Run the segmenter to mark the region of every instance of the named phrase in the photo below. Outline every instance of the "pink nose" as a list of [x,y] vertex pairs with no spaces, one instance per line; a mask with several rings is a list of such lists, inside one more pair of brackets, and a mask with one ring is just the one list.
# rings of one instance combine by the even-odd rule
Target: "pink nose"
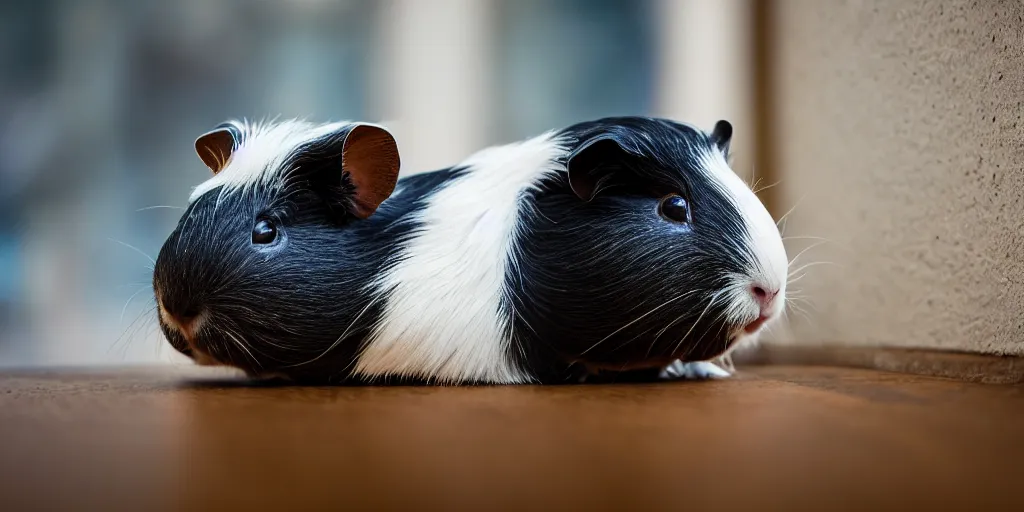
[[762,317],[766,317],[772,314],[774,301],[780,289],[758,284],[751,285],[751,291],[760,308],[760,313]]

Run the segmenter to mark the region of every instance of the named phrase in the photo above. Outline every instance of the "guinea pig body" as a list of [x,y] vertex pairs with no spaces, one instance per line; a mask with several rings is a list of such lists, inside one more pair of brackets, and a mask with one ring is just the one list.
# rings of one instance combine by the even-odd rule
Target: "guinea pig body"
[[302,382],[403,381],[510,384],[575,382],[598,372],[651,371],[666,378],[699,378],[724,374],[705,362],[757,337],[762,327],[782,314],[788,263],[775,222],[747,186],[730,170],[726,158],[732,127],[721,121],[711,134],[668,120],[632,117],[586,122],[517,143],[485,149],[452,168],[397,179],[398,149],[384,128],[355,122],[320,125],[292,122],[263,125],[229,123],[197,140],[197,150],[216,175],[195,190],[185,215],[160,252],[154,275],[161,325],[172,346],[198,361],[239,367],[251,375],[282,375]]

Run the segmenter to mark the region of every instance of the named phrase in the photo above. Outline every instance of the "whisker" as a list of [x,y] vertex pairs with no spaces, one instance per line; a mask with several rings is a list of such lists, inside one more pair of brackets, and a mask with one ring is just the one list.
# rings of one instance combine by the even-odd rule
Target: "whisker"
[[757,194],[769,189],[770,189],[782,183],[782,181],[780,180],[770,185],[762,187],[763,188],[752,190],[754,194]]
[[[678,321],[683,318],[691,312],[688,310],[676,318],[657,333],[655,340],[662,335],[669,329]],[[692,295],[702,290],[692,290],[694,291],[687,292],[685,295],[686,296]]]
[[830,242],[832,241],[824,237],[810,236],[790,236],[781,238],[785,241],[786,240],[808,239],[822,241],[826,242]]
[[799,267],[795,270],[793,272],[794,275],[804,271],[809,268],[821,265],[832,265],[838,268],[843,268],[844,266],[840,264],[832,262],[826,261],[818,261],[816,262],[811,262],[803,265]]
[[587,354],[589,352],[611,337],[653,313],[670,304],[684,297],[684,295],[679,295],[674,298],[669,300],[654,308],[621,327],[602,339],[581,353],[581,355]]
[[[805,272],[798,275],[796,273],[792,273],[789,280],[787,282],[787,286],[791,285],[798,282],[810,274]],[[795,293],[787,292],[787,298],[797,296]]]
[[133,299],[142,292],[147,290],[143,287],[138,290],[130,296],[124,305],[121,312],[119,321],[119,325],[123,323],[123,321],[126,310]]
[[[146,341],[150,339],[155,330],[159,330],[159,324],[155,322],[144,322],[136,328],[130,338],[128,338],[121,351],[121,355],[122,359],[126,359],[131,348],[131,347],[135,345],[139,339]],[[162,344],[156,343],[157,347]]]
[[148,260],[155,266],[155,259],[136,247],[129,244],[112,238],[108,238],[108,240],[122,245],[132,250],[143,256]]
[[139,321],[147,317],[156,310],[156,306],[154,305],[149,308],[139,313],[136,317],[111,344],[107,351],[109,353],[118,348],[119,344],[122,348],[122,358],[126,357],[128,349],[135,335],[142,327],[146,325],[145,322],[139,325]]
[[314,358],[304,362],[285,366],[286,367],[295,367],[300,366],[314,362],[328,353],[339,345],[343,339],[345,339],[351,328],[355,325],[365,312],[369,310],[377,301],[379,299],[373,299],[366,305],[337,339],[325,350]]
[[815,248],[825,244],[827,242],[819,242],[808,247],[802,250],[788,262],[787,268],[797,261],[799,257],[800,257],[807,252]]
[[805,196],[802,196],[801,199],[782,216],[776,221],[777,225],[781,223],[793,213]]
[[704,310],[698,317],[687,332],[677,343],[671,352],[674,353],[678,351],[679,347],[689,336],[706,313],[716,302],[719,297],[727,291],[731,291],[728,289],[721,290],[712,296]]
[[115,286],[115,288],[121,289],[119,288],[136,287],[144,287],[142,288],[148,287],[153,284],[149,282],[139,282],[137,283],[127,283]]
[[252,353],[249,349],[246,344],[241,341],[232,331],[227,329],[223,329],[222,332],[236,344],[240,348],[245,351],[248,355],[258,367],[262,370],[262,366],[258,359],[254,357]]
[[656,334],[649,347],[645,354],[645,358],[649,357],[653,349],[657,342],[664,333],[678,322],[690,314],[689,310],[684,313],[676,317],[670,322],[661,330]]
[[792,303],[787,300],[787,305],[792,304],[795,306],[796,304],[801,303],[811,305],[812,303],[810,300],[804,297],[796,297],[792,299]]
[[811,317],[807,311],[793,304],[792,307],[792,311],[799,314],[808,322],[813,324]]
[[136,212],[140,212],[145,211],[156,209],[172,209],[183,210],[186,208],[177,206],[163,205],[155,205],[138,209]]
[[[190,210],[186,210],[187,215],[184,220],[183,223],[182,233],[187,233],[186,229],[190,220],[191,222],[196,216],[196,212],[194,208]],[[176,251],[180,250],[180,245],[184,236],[179,236],[175,244],[175,249]]]
[[791,301],[787,301],[787,307],[791,306],[796,309],[802,309],[798,304],[804,304],[808,306],[813,308],[814,306],[813,302],[807,298],[801,297],[796,297]]

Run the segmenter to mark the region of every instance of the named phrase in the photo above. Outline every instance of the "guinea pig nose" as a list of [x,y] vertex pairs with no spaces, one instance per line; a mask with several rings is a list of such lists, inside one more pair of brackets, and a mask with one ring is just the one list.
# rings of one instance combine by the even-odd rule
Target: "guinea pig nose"
[[751,286],[751,292],[760,307],[763,314],[770,312],[773,301],[779,291],[778,288],[771,287],[760,284],[755,284]]
[[193,304],[189,304],[186,308],[180,311],[176,316],[185,321],[189,322],[201,314],[201,308],[197,305]]
[[186,298],[173,298],[165,297],[162,302],[163,308],[168,315],[181,325],[190,325],[196,318],[202,314],[203,308],[199,301]]

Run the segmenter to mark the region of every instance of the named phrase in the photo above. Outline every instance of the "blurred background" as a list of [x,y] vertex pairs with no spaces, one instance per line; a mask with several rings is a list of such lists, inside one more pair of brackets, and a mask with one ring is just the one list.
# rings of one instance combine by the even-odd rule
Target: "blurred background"
[[1024,125],[1019,122],[1024,91],[1024,10],[1019,2],[727,0],[177,0],[6,0],[0,4],[0,340],[0,365],[115,364],[179,360],[157,330],[150,280],[152,260],[180,215],[190,190],[209,175],[191,147],[196,136],[228,118],[305,117],[319,121],[351,119],[382,122],[393,128],[403,154],[403,174],[448,166],[485,145],[507,142],[576,122],[607,115],[646,114],[676,118],[709,129],[717,119],[730,119],[736,128],[734,169],[746,180],[768,187],[760,195],[784,228],[796,278],[790,323],[773,330],[770,343],[892,345],[1024,355],[1024,260],[1021,249]]

